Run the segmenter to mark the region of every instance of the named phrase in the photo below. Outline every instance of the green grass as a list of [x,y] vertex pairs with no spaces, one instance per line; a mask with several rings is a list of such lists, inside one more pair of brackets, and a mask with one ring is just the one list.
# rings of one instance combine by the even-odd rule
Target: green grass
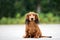
[[[60,17],[56,16],[55,16],[51,13],[46,14],[42,13],[40,13],[39,16],[40,23],[44,24],[42,23],[51,24],[60,24]],[[25,24],[25,16],[21,17],[19,13],[14,17],[16,18],[9,18],[11,17],[5,18],[7,17],[2,17],[2,19],[0,19],[0,24]]]

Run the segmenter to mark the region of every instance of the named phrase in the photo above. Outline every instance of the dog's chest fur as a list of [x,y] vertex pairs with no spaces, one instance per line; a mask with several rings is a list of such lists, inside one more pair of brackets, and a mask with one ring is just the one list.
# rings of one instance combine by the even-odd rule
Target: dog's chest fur
[[32,34],[36,32],[37,30],[37,29],[36,25],[34,21],[31,21],[28,26],[29,28],[29,33]]

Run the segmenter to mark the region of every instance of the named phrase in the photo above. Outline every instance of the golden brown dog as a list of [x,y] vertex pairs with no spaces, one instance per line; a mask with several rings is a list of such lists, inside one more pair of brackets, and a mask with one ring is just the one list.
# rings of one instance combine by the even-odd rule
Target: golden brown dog
[[24,38],[45,38],[43,37],[47,38],[45,37],[51,38],[51,36],[42,36],[42,33],[38,26],[39,21],[38,16],[38,14],[34,12],[30,12],[26,14],[26,23],[25,21],[26,25],[26,31],[25,29],[26,35],[25,34]]

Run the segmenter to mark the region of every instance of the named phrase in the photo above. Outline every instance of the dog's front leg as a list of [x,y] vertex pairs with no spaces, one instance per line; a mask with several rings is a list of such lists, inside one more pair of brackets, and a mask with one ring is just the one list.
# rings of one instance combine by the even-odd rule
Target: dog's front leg
[[34,38],[39,38],[39,36],[37,35],[35,35]]

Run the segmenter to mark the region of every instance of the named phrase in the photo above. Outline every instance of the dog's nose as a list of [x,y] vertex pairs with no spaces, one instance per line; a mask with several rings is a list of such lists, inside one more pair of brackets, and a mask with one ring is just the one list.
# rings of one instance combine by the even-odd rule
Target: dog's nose
[[30,19],[33,20],[33,18]]

